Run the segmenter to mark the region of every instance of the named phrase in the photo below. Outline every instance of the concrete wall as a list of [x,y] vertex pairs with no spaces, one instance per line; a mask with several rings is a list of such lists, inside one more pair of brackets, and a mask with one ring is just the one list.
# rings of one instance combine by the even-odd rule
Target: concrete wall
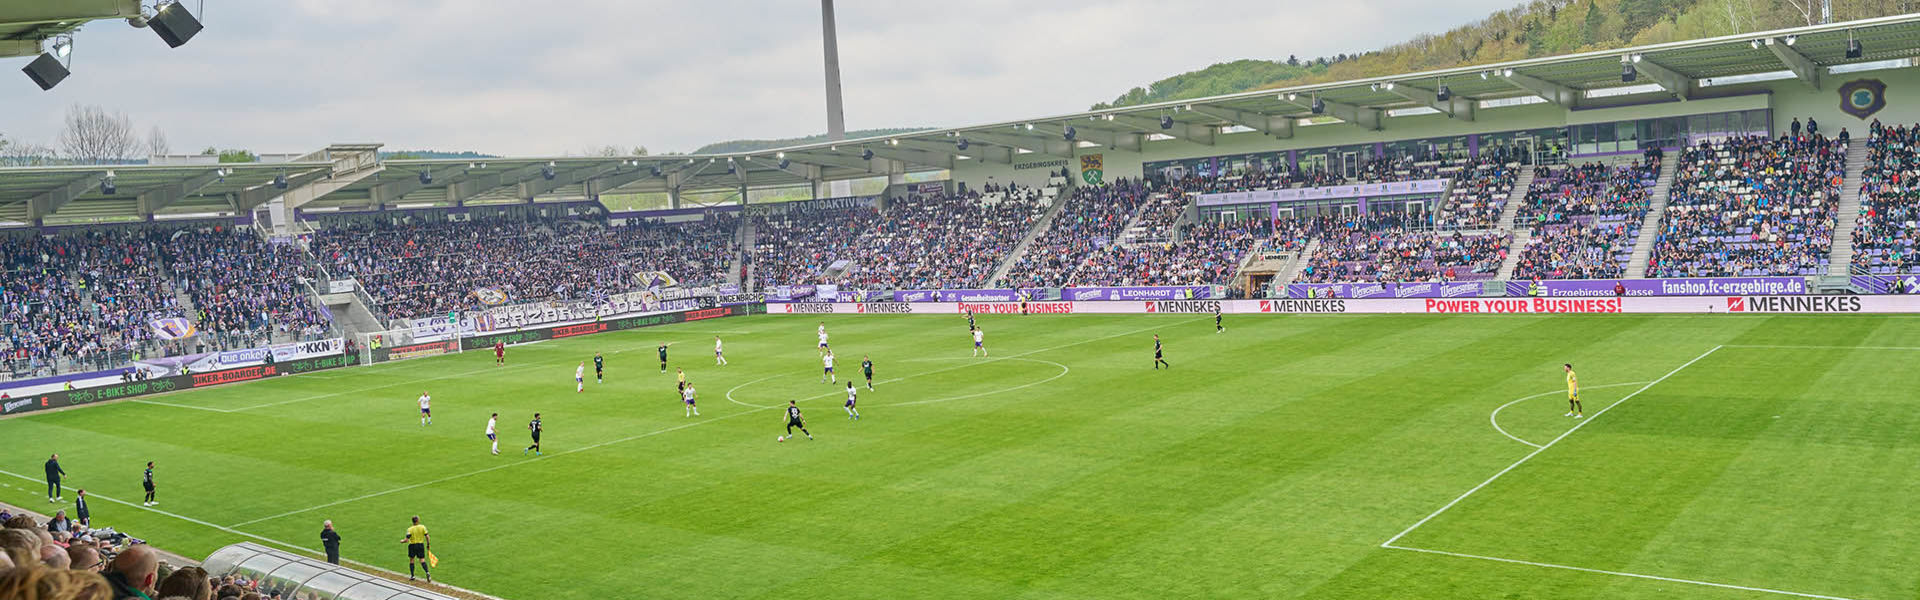
[[[1772,108],[1775,132],[1785,132],[1793,117],[1815,116],[1830,135],[1845,126],[1858,136],[1874,117],[1886,123],[1920,123],[1920,80],[1920,67],[1824,75],[1820,91],[1794,79],[1701,88],[1694,99],[1683,102],[1661,93],[1594,100],[1611,106],[1570,111],[1551,104],[1532,104],[1478,110],[1474,121],[1457,120],[1441,114],[1383,118],[1383,129],[1373,132],[1345,123],[1296,127],[1293,138],[1281,139],[1255,132],[1216,135],[1213,146],[1181,140],[1148,141],[1143,153],[1104,147],[1075,148],[1075,155],[1102,154],[1106,179],[1141,176],[1142,163],[1175,159],[1207,157],[1380,142],[1563,127],[1570,125]],[[953,172],[954,179],[974,187],[991,181],[1037,185],[1060,167],[1016,169],[1019,164],[1064,159],[1038,154],[1024,154],[1015,157],[1016,166],[964,160]],[[1845,83],[1859,79],[1877,79],[1886,84],[1887,107],[1865,121],[1841,112],[1839,90]],[[1076,178],[1080,172],[1078,159],[1065,159]]]

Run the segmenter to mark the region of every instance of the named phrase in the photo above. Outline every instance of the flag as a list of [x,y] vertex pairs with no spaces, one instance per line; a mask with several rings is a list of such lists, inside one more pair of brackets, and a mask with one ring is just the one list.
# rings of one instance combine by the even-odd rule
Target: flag
[[429,550],[427,553],[427,560],[429,568],[437,568],[439,562],[436,555]]

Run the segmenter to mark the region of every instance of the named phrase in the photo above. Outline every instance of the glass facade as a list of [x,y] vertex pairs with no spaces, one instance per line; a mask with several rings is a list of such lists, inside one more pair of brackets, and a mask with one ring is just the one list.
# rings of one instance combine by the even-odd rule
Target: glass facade
[[1568,128],[1571,132],[1575,154],[1583,155],[1638,151],[1658,147],[1676,147],[1690,145],[1693,140],[1746,135],[1770,135],[1771,113],[1765,109],[1673,117],[1667,117],[1618,122],[1576,125]]

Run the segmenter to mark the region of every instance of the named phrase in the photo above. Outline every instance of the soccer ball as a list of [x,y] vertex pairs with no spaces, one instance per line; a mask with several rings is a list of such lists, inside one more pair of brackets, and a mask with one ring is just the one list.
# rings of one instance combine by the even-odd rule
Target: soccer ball
[[784,442],[786,438],[783,436],[778,436],[776,439],[777,442]]

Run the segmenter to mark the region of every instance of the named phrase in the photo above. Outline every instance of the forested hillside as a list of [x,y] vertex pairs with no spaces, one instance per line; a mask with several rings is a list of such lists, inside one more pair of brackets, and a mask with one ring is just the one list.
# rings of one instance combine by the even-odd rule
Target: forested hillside
[[[1335,81],[1709,37],[1821,23],[1821,0],[1535,0],[1443,33],[1425,34],[1381,50],[1354,54],[1322,55],[1312,59],[1237,60],[1174,76],[1130,90],[1113,101],[1092,106],[1098,109],[1201,97],[1266,88]],[[1844,21],[1920,11],[1920,0],[1832,0],[1833,21]]]

